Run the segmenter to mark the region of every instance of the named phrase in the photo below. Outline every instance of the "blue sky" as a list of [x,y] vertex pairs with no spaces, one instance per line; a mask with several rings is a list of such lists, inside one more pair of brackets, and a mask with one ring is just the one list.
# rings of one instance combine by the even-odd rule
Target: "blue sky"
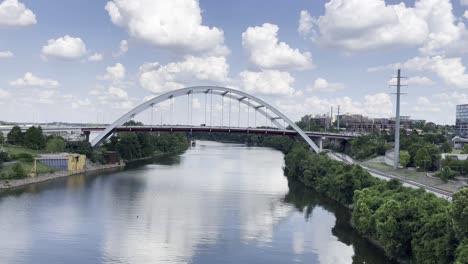
[[[0,120],[15,121],[54,121],[109,122],[151,97],[166,91],[188,86],[210,84],[233,87],[264,98],[294,119],[308,113],[323,114],[339,104],[344,112],[363,114],[373,117],[392,116],[394,111],[394,101],[387,83],[400,67],[404,75],[410,77],[402,105],[402,114],[443,123],[454,123],[455,104],[468,103],[468,72],[465,68],[468,62],[468,3],[464,0],[419,0],[415,1],[351,0],[246,1],[184,0],[173,1],[153,0],[114,0],[110,1],[82,0],[53,0],[43,1],[21,0],[2,0],[0,6]],[[167,115],[167,105],[156,108],[159,115]],[[195,98],[194,106],[202,109],[203,98]],[[144,121],[148,115],[139,117]]]

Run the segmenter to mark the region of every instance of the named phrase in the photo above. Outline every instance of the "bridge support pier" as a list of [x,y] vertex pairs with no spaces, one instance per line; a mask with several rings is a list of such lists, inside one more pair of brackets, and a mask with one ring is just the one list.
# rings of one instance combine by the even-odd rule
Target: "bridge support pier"
[[92,132],[88,131],[84,131],[83,133],[84,133],[86,141],[89,142],[90,142],[90,133]]
[[323,142],[324,138],[322,136],[321,138],[317,138],[315,141],[319,148],[319,151],[322,152],[323,150]]

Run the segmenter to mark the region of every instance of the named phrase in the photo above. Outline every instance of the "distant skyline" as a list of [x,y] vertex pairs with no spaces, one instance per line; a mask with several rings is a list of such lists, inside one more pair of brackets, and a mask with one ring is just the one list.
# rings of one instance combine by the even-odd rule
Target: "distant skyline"
[[[156,0],[52,0],[44,1],[22,0],[0,0],[0,120],[24,122],[111,122],[145,100],[164,92],[189,86],[214,85],[233,87],[263,98],[293,119],[297,119],[304,114],[328,114],[331,106],[340,105],[343,113],[363,114],[372,117],[391,117],[394,113],[394,88],[388,87],[392,78],[400,67],[408,85],[403,91],[401,114],[443,124],[455,124],[455,104],[468,104],[468,0],[418,0],[414,1],[376,0],[300,0],[296,1],[262,0],[253,1],[179,0],[170,1]],[[167,103],[155,110],[154,121],[167,113]],[[195,111],[202,111],[204,98],[200,96],[194,100]],[[179,110],[177,122],[182,123],[186,114]],[[196,122],[203,122],[201,114],[194,116]],[[180,100],[180,108],[186,107],[186,101]],[[148,121],[149,115],[145,114],[139,119]],[[217,100],[215,112],[220,106]]]

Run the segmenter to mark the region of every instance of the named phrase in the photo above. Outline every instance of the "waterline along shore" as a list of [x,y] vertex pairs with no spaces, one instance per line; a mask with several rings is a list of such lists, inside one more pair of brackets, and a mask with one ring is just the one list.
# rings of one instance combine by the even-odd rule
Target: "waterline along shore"
[[38,174],[37,176],[33,177],[29,177],[22,179],[4,180],[0,180],[0,191],[10,189],[16,188],[28,185],[57,179],[74,175],[82,174],[86,174],[94,172],[109,172],[122,169],[125,167],[126,163],[121,162],[121,163],[102,165],[94,165],[84,169],[84,170],[78,172],[56,171],[58,172]]

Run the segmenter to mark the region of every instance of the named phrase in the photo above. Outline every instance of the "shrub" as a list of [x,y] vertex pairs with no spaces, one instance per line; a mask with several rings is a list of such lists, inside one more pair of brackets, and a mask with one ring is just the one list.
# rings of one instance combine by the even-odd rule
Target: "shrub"
[[27,153],[20,153],[16,155],[16,159],[27,162],[31,162],[35,159],[34,158],[31,154]]
[[14,165],[13,164],[12,169],[11,178],[18,179],[24,178],[27,175],[25,170],[24,169],[21,164],[18,163]]

